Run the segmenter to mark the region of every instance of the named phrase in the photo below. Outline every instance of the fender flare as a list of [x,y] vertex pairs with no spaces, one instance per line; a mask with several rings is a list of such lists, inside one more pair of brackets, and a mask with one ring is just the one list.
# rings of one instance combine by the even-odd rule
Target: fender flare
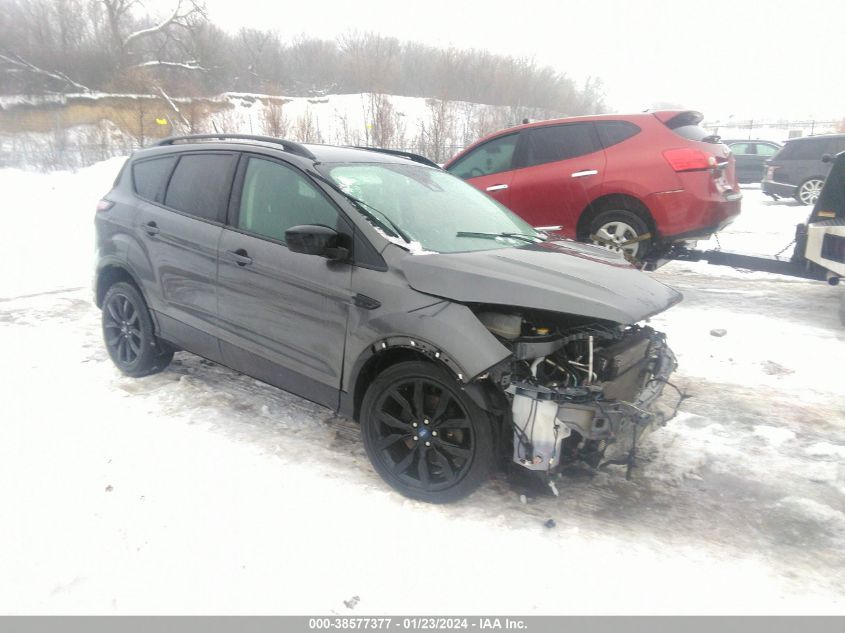
[[160,333],[159,325],[155,311],[150,306],[149,300],[136,272],[132,268],[129,263],[115,256],[104,256],[98,260],[95,274],[94,287],[94,300],[96,307],[102,308],[102,301],[108,289],[103,289],[102,295],[100,292],[100,284],[103,276],[107,269],[118,269],[127,275],[131,280],[146,303],[153,325],[154,331],[156,334]]

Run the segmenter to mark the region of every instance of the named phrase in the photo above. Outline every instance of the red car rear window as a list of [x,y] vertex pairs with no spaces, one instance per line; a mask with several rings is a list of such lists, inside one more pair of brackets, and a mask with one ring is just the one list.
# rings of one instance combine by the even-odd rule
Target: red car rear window
[[679,136],[688,140],[699,141],[712,142],[716,143],[720,142],[719,138],[708,131],[699,125],[703,118],[701,113],[693,111],[687,111],[675,115],[663,123]]

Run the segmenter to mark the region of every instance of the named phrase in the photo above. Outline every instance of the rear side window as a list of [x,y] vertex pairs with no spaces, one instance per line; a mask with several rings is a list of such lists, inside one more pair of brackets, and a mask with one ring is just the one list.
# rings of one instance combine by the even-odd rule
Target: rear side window
[[771,145],[763,144],[756,144],[756,152],[758,155],[770,157],[775,155],[779,148]]
[[286,230],[296,225],[321,225],[336,229],[338,225],[338,211],[306,177],[292,168],[273,161],[250,157],[244,177],[238,221],[238,228],[283,242]]
[[622,142],[634,136],[642,130],[636,125],[626,121],[596,121],[595,124],[601,143],[606,148]]
[[754,154],[755,145],[751,143],[733,143],[730,147],[731,152],[735,154],[742,155]]
[[591,153],[601,149],[596,131],[592,123],[576,123],[572,124],[531,128],[523,132],[526,136],[525,154],[521,166],[531,166],[568,159]]
[[235,155],[231,154],[189,154],[181,156],[168,185],[165,201],[165,205],[174,209],[203,219],[221,222],[225,216],[235,162]]
[[165,157],[135,162],[132,166],[132,173],[134,189],[139,196],[148,200],[161,203],[164,197],[164,191],[172,169],[176,161],[177,156],[167,156]]
[[664,123],[666,126],[679,136],[688,140],[720,143],[719,137],[708,131],[699,125],[703,119],[700,113],[692,111],[687,111],[676,115]]
[[777,157],[779,160],[820,160],[823,155],[827,150],[827,139],[821,138],[787,142]]
[[509,170],[512,168],[512,160],[516,147],[518,134],[511,134],[494,139],[471,151],[448,168],[449,172],[463,179],[469,179]]

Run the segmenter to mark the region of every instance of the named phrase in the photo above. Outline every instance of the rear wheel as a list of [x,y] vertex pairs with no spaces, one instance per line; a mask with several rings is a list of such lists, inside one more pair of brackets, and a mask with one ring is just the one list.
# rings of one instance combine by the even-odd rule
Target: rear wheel
[[384,480],[403,495],[424,501],[438,503],[451,502],[469,495],[485,481],[493,458],[492,421],[486,412],[479,408],[446,370],[432,363],[415,361],[397,364],[382,372],[368,389],[361,407],[361,423],[364,445],[374,468]]
[[624,254],[630,261],[641,261],[651,248],[651,237],[648,227],[643,219],[632,211],[620,209],[604,211],[598,214],[592,221],[590,225],[590,237],[593,243]]
[[794,197],[803,205],[810,205],[815,203],[819,196],[824,184],[824,180],[819,178],[811,178],[801,184]]
[[102,315],[102,325],[105,344],[112,361],[126,375],[138,377],[156,373],[167,367],[173,356],[173,350],[165,343],[158,340],[154,333],[152,320],[145,302],[139,291],[131,283],[119,282],[110,287],[103,300]]

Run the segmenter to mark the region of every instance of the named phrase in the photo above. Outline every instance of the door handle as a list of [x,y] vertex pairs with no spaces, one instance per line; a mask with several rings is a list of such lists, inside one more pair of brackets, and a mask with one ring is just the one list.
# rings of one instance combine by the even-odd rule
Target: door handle
[[485,190],[486,192],[490,192],[508,189],[508,185],[506,184],[496,184],[498,185],[493,185],[486,188]]
[[598,170],[594,169],[589,170],[585,170],[574,172],[571,175],[572,178],[576,178],[594,175],[598,175]]
[[253,263],[253,259],[249,257],[247,251],[244,249],[240,249],[233,251],[227,251],[227,255],[232,259],[240,266],[245,266],[249,265]]
[[160,233],[160,230],[157,225],[155,221],[150,221],[143,227],[145,232],[150,236],[154,236]]

